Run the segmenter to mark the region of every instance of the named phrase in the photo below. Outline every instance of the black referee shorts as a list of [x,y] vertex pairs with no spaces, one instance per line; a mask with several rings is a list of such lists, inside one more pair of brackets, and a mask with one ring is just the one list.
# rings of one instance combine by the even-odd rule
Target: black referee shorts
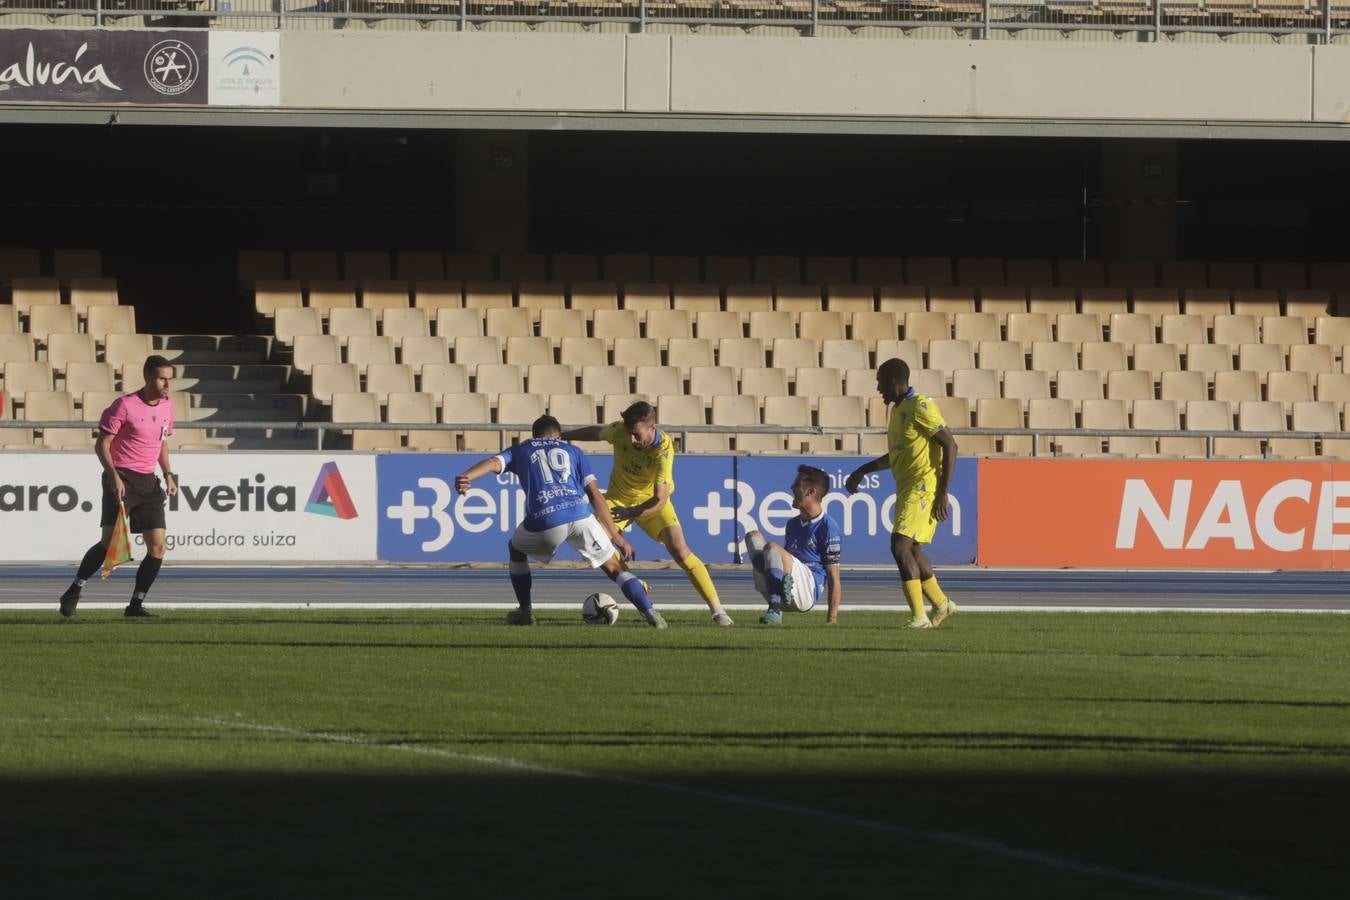
[[[117,471],[125,487],[123,502],[127,509],[131,531],[135,533],[166,528],[165,505],[166,495],[154,473],[140,473],[120,468]],[[105,472],[102,477],[102,508],[100,526],[105,527],[115,525],[118,516],[119,501],[109,473]]]

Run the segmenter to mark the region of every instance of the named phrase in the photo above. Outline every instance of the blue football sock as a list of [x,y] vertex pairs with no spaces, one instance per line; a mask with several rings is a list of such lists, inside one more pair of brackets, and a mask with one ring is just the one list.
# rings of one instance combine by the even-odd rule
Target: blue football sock
[[645,613],[651,611],[653,605],[642,582],[630,572],[622,569],[617,576],[611,576],[626,598],[640,611]]
[[531,594],[532,578],[528,562],[524,561],[509,561],[508,566],[509,576],[520,608],[524,610],[531,610],[532,606]]
[[764,553],[764,575],[770,598],[769,602],[771,608],[777,608],[781,603],[783,591],[784,561],[780,552],[776,550],[770,549]]

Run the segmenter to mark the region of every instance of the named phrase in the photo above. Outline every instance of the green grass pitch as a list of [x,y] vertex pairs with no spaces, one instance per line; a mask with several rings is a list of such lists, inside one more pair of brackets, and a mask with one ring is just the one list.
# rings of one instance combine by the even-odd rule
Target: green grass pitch
[[940,631],[905,632],[899,613],[847,613],[834,629],[818,615],[790,616],[784,629],[711,627],[703,614],[673,614],[668,632],[644,628],[628,608],[615,628],[586,627],[575,612],[542,610],[540,628],[507,628],[498,612],[173,612],[149,622],[93,611],[66,625],[53,613],[0,613],[0,882],[7,897],[767,897],[1344,897],[1350,874],[1344,843],[1350,798],[1350,616],[962,613]]

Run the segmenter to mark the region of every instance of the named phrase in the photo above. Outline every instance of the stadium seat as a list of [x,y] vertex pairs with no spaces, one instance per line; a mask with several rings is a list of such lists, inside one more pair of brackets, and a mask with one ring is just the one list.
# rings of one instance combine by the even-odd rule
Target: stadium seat
[[820,362],[818,345],[814,340],[803,338],[777,338],[772,341],[772,364],[776,367],[785,369],[790,372],[798,368],[819,366]]
[[1251,262],[1209,262],[1209,270],[1208,285],[1214,288],[1226,288],[1234,290],[1244,289],[1248,290],[1256,288],[1255,268]]
[[1205,289],[1208,285],[1208,277],[1206,264],[1201,261],[1177,261],[1163,261],[1160,265],[1160,271],[1159,284],[1179,289]]
[[48,362],[56,372],[63,373],[70,363],[92,363],[96,361],[95,345],[91,334],[48,334],[46,355]]
[[1001,326],[1006,326],[1007,316],[1013,313],[1024,313],[1028,311],[1027,294],[1026,288],[1022,286],[989,286],[980,288],[979,312],[992,314],[996,316]]
[[694,317],[704,312],[721,311],[722,300],[720,289],[717,285],[691,283],[675,283],[672,288],[672,308],[688,310]]
[[[1139,400],[1135,402],[1131,418],[1133,428],[1140,430],[1180,430],[1179,406],[1171,400]],[[1205,445],[1203,439],[1176,437],[1162,437],[1157,440],[1159,454],[1167,456],[1205,456]]]
[[[296,369],[307,374],[318,364],[342,362],[340,345],[337,338],[331,335],[296,335],[294,340],[293,363]],[[142,363],[145,357],[141,357]]]
[[556,393],[548,395],[547,405],[549,414],[555,417],[566,428],[591,426],[596,420],[598,406],[596,398],[588,394],[566,393]]
[[1180,405],[1195,400],[1205,400],[1209,398],[1208,380],[1204,373],[1195,371],[1179,371],[1169,370],[1161,373],[1159,394],[1162,399],[1174,401]]
[[625,367],[604,365],[584,365],[580,367],[581,373],[581,392],[601,397],[617,394],[627,394],[630,390],[629,373]]
[[356,288],[354,283],[334,280],[309,281],[308,306],[318,310],[321,316],[326,320],[334,308],[356,308]]
[[971,288],[948,286],[934,286],[929,289],[928,311],[946,313],[950,318],[962,313],[972,313],[976,312],[975,291]]
[[[374,395],[367,393],[340,393],[333,393],[331,414],[333,423],[365,423],[380,422],[378,398]],[[362,429],[353,429],[351,433],[352,450],[392,449],[402,447],[400,432],[389,430]]]
[[333,402],[333,395],[337,393],[357,393],[361,392],[359,371],[355,365],[346,363],[330,363],[316,363],[311,370],[311,383],[310,396],[322,404],[331,406]]
[[[1313,382],[1310,373],[1299,371],[1270,373],[1266,399],[1282,404],[1286,416],[1292,415],[1293,405],[1298,402],[1309,402],[1314,399]],[[1260,399],[1259,390],[1255,396],[1247,399]]]
[[436,336],[453,341],[458,339],[483,337],[485,333],[484,319],[482,310],[464,308],[444,307],[438,309],[436,315]]
[[[456,252],[444,255],[443,266],[444,278],[461,282],[494,282],[498,277],[492,255],[487,253]],[[501,280],[507,282],[542,280],[546,277],[543,273],[544,261],[543,256],[502,257]]]
[[1307,288],[1307,265],[1301,262],[1275,262],[1267,261],[1258,263],[1258,280],[1262,288],[1286,291],[1293,290],[1301,290]]
[[1285,356],[1282,348],[1275,344],[1259,344],[1245,343],[1238,345],[1238,369],[1256,374],[1262,383],[1266,383],[1271,372],[1286,371]]
[[518,423],[526,426],[524,429],[506,433],[503,445],[513,440],[524,440],[531,437],[530,425],[545,412],[545,401],[543,396],[530,393],[504,393],[499,396],[497,408],[497,421],[505,424]]
[[[559,362],[571,365],[575,368],[591,365],[600,366],[608,366],[608,357],[603,340],[599,338],[581,337],[563,337],[559,345]],[[600,392],[596,396],[604,396]]]
[[949,286],[953,284],[952,260],[947,257],[910,257],[905,260],[905,283],[912,285],[939,286]]
[[[797,396],[771,396],[763,400],[764,415],[767,422],[780,426],[810,426],[812,422],[810,406],[806,398]],[[803,449],[802,445],[812,440],[808,434],[769,434],[743,433],[735,435],[737,452],[760,453],[778,453],[787,449],[798,453]]]
[[[671,338],[667,344],[667,355],[666,364],[679,370],[681,376],[687,378],[691,369],[698,366],[713,366],[715,359],[712,341],[702,338]],[[648,391],[644,393],[674,393],[666,391],[652,392]]]
[[103,275],[101,252],[95,249],[55,249],[53,253],[53,271],[56,277],[64,281],[76,278],[97,278]]
[[756,338],[725,338],[717,341],[717,360],[719,365],[731,366],[738,369],[749,367],[763,367],[766,363],[766,356],[763,342]]
[[[543,282],[549,280],[547,257],[542,254],[516,253],[514,254],[501,254],[498,259],[498,274],[484,278],[463,279],[489,281],[499,277],[502,281],[513,283],[532,282]],[[457,277],[453,272],[455,267],[454,255],[447,256],[447,276],[453,278]]]
[[40,305],[29,308],[28,333],[40,344],[45,344],[50,334],[71,334],[77,332],[77,318],[73,307],[62,305]]
[[805,277],[807,282],[845,286],[853,286],[854,279],[853,270],[853,261],[851,257],[826,256],[807,256],[805,266]]
[[904,265],[901,259],[893,257],[860,257],[855,262],[856,271],[855,275],[857,283],[873,285],[900,284],[904,282]]
[[[487,397],[480,393],[447,393],[442,396],[441,407],[441,423],[446,424],[485,424],[491,421]],[[463,452],[497,452],[502,446],[499,433],[494,431],[473,430],[451,432]]]
[[492,336],[474,337],[458,337],[451,346],[455,362],[465,365],[471,378],[475,375],[478,366],[484,364],[494,365],[503,363],[503,348],[498,338]]
[[1008,371],[1004,373],[1003,398],[1020,401],[1024,410],[1029,400],[1050,398],[1050,373],[1043,371]]
[[1240,402],[1261,399],[1261,381],[1255,372],[1245,371],[1229,371],[1216,373],[1214,382],[1213,399],[1226,401],[1234,405]]
[[1139,371],[1107,370],[1105,397],[1120,400],[1126,404],[1127,411],[1132,413],[1134,403],[1140,400],[1150,400],[1155,398],[1154,385],[1151,373]]
[[679,367],[672,366],[640,366],[635,370],[635,392],[652,396],[684,393],[684,374]]
[[617,285],[610,283],[585,282],[572,284],[570,293],[569,308],[579,310],[588,315],[598,316],[602,313],[620,313],[624,314],[613,318],[632,318],[636,324],[636,315],[630,310],[619,310]]
[[797,330],[794,317],[791,313],[784,311],[754,311],[749,314],[749,336],[770,343],[777,338],[797,338]]
[[56,278],[26,277],[12,279],[11,301],[14,308],[20,316],[26,317],[33,306],[56,306],[61,304],[60,284]]
[[1324,262],[1320,263],[1312,263],[1309,268],[1309,280],[1308,285],[1311,289],[1335,292],[1350,289],[1350,264],[1344,263]]
[[1350,317],[1319,316],[1314,319],[1315,344],[1330,347],[1335,357],[1343,360],[1346,346],[1350,346]]
[[438,362],[423,364],[419,379],[419,390],[438,398],[447,394],[469,394],[469,372],[465,365],[457,363]]
[[981,258],[968,257],[956,259],[956,285],[978,288],[989,286],[1003,286],[1006,282],[1004,262],[1001,258]]
[[426,309],[418,308],[406,308],[391,307],[383,309],[380,315],[380,328],[383,335],[399,341],[412,337],[416,338],[429,337],[431,329]]
[[334,251],[319,251],[299,250],[290,252],[289,270],[291,278],[308,283],[318,281],[336,281],[340,278],[338,254]]
[[493,307],[485,309],[485,334],[505,341],[513,337],[530,337],[534,335],[532,312],[527,309],[507,307]]
[[[1203,400],[1192,400],[1185,403],[1185,421],[1184,430],[1189,431],[1234,431],[1234,417],[1232,407],[1225,401]],[[1225,438],[1215,438],[1214,443],[1214,456],[1224,458],[1239,458],[1243,456],[1260,455],[1260,442],[1247,439]]]
[[977,360],[979,368],[993,370],[998,372],[1026,370],[1026,351],[1022,343],[1015,341],[983,341],[977,347]]
[[792,376],[795,386],[795,394],[810,399],[812,409],[816,408],[822,398],[835,398],[843,396],[843,373],[840,369],[811,366],[803,366],[796,369]]
[[1073,344],[1065,342],[1051,341],[1036,341],[1031,346],[1031,370],[1055,373],[1064,370],[1075,370],[1079,368],[1079,360]]
[[892,284],[882,284],[878,289],[877,311],[893,313],[902,322],[905,315],[912,312],[924,312],[928,311],[926,291],[923,287]]
[[1173,343],[1178,345],[1201,344],[1208,342],[1208,335],[1203,316],[1197,315],[1178,315],[1171,314],[1163,316],[1161,327],[1161,342],[1166,343]]
[[473,378],[473,392],[487,397],[491,406],[497,406],[498,396],[505,393],[520,393],[524,391],[524,379],[523,370],[518,365],[483,363],[478,365],[476,370],[470,370]]
[[[818,415],[818,424],[822,427],[833,427],[855,429],[865,426],[865,402],[863,398],[844,396],[821,406]],[[840,451],[847,454],[862,453],[859,434],[853,433],[846,433],[839,435],[827,436],[820,442],[827,450],[833,442],[838,441]],[[778,421],[769,417],[766,408],[766,421]]]
[[[771,367],[751,367],[740,370],[740,393],[753,397],[785,396],[789,394],[788,372],[784,369]],[[735,389],[736,371],[729,367],[704,367],[695,379],[695,371],[691,370],[690,392],[708,397],[739,392]]]
[[[1238,431],[1255,431],[1278,432],[1287,430],[1285,406],[1276,401],[1248,401],[1238,404]],[[1315,457],[1315,441],[1309,438],[1284,439],[1273,438],[1265,440],[1270,456],[1283,458]],[[1254,446],[1243,446],[1243,455],[1261,455],[1260,441],[1256,441]],[[1239,441],[1246,439],[1233,439]]]
[[917,340],[908,340],[883,339],[878,341],[876,351],[876,360],[878,367],[887,360],[894,358],[900,359],[908,364],[912,370],[922,368],[923,357]]
[[547,363],[530,365],[524,369],[526,376],[526,390],[541,395],[576,390],[577,374],[571,365]]
[[[375,363],[367,366],[365,391],[376,395],[381,405],[386,407],[390,402],[390,395],[395,393],[404,394],[416,392],[414,373],[410,366],[396,363]],[[391,409],[389,421],[421,421],[417,420],[394,419]]]
[[68,391],[76,398],[87,392],[110,391],[115,389],[116,377],[112,366],[104,362],[85,362],[73,361],[65,366],[64,389]]
[[[1088,288],[1081,291],[1079,312],[1094,315],[1103,321],[1109,320],[1111,315],[1129,312],[1127,297],[1127,292],[1124,288],[1108,287]],[[1066,312],[1059,315],[1071,315]]]
[[[545,311],[560,311],[566,309],[566,297],[565,286],[557,283],[522,283],[519,287],[517,295],[520,309],[527,311],[532,322],[537,323],[541,321]],[[582,310],[574,310],[578,315],[582,315]]]
[[391,258],[387,251],[371,250],[350,250],[343,253],[343,278],[359,283],[371,281],[386,281],[392,278]]
[[1128,369],[1128,350],[1125,344],[1113,342],[1087,341],[1082,344],[1080,350],[1081,356],[1080,367],[1085,370],[1096,370],[1103,373],[1119,371]]
[[[1036,430],[1053,429],[1070,429],[1078,427],[1071,400],[1039,398],[1028,401],[1028,427]],[[1081,436],[1041,436],[1038,451],[1040,455],[1071,455],[1100,454],[1102,445],[1101,439]]]
[[346,342],[345,361],[357,365],[359,370],[364,373],[369,365],[380,363],[388,364],[396,362],[394,344],[390,338],[372,335],[352,335]]
[[861,369],[867,368],[869,364],[869,357],[866,345],[863,341],[855,340],[833,340],[827,339],[821,343],[821,365],[844,370],[856,368]]
[[1066,399],[1072,401],[1075,412],[1080,410],[1082,402],[1091,399],[1102,399],[1104,379],[1102,373],[1096,371],[1062,370],[1055,373],[1056,389],[1056,396],[1061,399]]
[[1289,348],[1289,371],[1298,372],[1307,372],[1313,375],[1335,371],[1333,352],[1332,347],[1317,344],[1294,345]]
[[20,332],[20,324],[17,311],[12,303],[0,303],[0,334],[12,334]]
[[[1337,433],[1342,431],[1337,404],[1326,401],[1296,402],[1293,407],[1293,430],[1303,432]],[[1321,442],[1321,456],[1344,460],[1350,458],[1350,440],[1323,438]]]
[[932,340],[929,345],[926,369],[942,372],[945,379],[950,380],[951,373],[959,369],[975,368],[975,358],[969,341],[960,340]]
[[548,338],[555,347],[559,347],[563,338],[570,337],[587,337],[585,314],[578,310],[544,308],[540,312],[540,334]]
[[849,336],[856,340],[863,340],[869,352],[875,352],[879,341],[888,339],[894,340],[899,338],[899,323],[894,313],[888,312],[866,311],[852,314]]
[[1315,392],[1317,400],[1334,402],[1338,406],[1350,401],[1350,374],[1340,373],[1323,373],[1315,376]]
[[589,254],[558,253],[551,256],[550,269],[552,280],[569,284],[596,282],[601,278],[596,256]]
[[775,291],[774,309],[787,312],[797,316],[809,312],[823,312],[822,289],[818,284],[779,284]]
[[1081,288],[1099,288],[1106,285],[1105,266],[1100,260],[1080,259],[1058,259],[1056,263],[1057,276],[1056,285]]
[[1207,328],[1214,328],[1217,317],[1230,315],[1232,310],[1230,292],[1223,289],[1191,289],[1184,292],[1183,312],[1188,315],[1201,315]]
[[840,312],[820,310],[803,310],[798,317],[799,336],[821,342],[836,340],[842,340],[846,338],[845,316]]
[[692,316],[685,310],[663,309],[656,309],[645,312],[645,325],[643,336],[664,342],[677,338],[689,339],[694,337]]
[[1234,314],[1249,315],[1259,319],[1269,316],[1277,316],[1281,315],[1279,291],[1250,289],[1232,291]]
[[636,337],[619,337],[614,340],[613,349],[613,365],[625,367],[631,378],[639,366],[660,366],[662,361],[659,343],[653,339]]
[[1049,315],[1043,312],[1010,313],[1007,323],[1007,340],[1020,342],[1029,354],[1032,343],[1053,341]]
[[464,308],[463,288],[460,282],[450,281],[418,281],[413,283],[414,306],[427,309],[432,316],[431,311],[446,308]]
[[510,283],[498,282],[477,282],[471,281],[464,284],[464,306],[470,309],[483,310],[514,308],[514,288]]
[[41,262],[40,251],[36,249],[0,248],[0,282],[9,282],[16,278],[31,277],[41,276]]
[[1191,343],[1186,346],[1184,370],[1204,373],[1212,383],[1215,373],[1234,370],[1232,349],[1225,345],[1218,345],[1203,343]]
[[1103,338],[1102,320],[1097,314],[1084,312],[1079,314],[1062,314],[1056,317],[1055,332],[1056,341],[1072,343],[1079,351],[1085,342],[1101,342]]
[[1259,335],[1256,318],[1249,315],[1216,315],[1212,321],[1213,335],[1212,342],[1237,347],[1246,344],[1255,344],[1259,342]]
[[[1084,429],[1118,430],[1130,428],[1127,404],[1123,400],[1105,399],[1090,399],[1082,401],[1081,424]],[[1115,435],[1106,438],[1107,454],[1134,456],[1138,455],[1151,456],[1156,454],[1157,444],[1156,439],[1147,437]]]
[[592,316],[592,333],[594,337],[604,340],[608,349],[613,349],[615,339],[639,339],[640,333],[638,316],[634,311],[615,309],[596,309]]
[[1117,260],[1113,259],[1106,262],[1107,284],[1127,288],[1135,288],[1152,287],[1158,285],[1158,268],[1152,260]]
[[1181,307],[1178,292],[1173,288],[1142,289],[1134,292],[1133,305],[1133,313],[1149,316],[1155,329],[1160,327],[1165,316],[1181,314]]
[[398,251],[395,255],[395,277],[408,282],[422,282],[441,281],[446,278],[444,254],[439,251]]
[[[153,353],[153,338],[147,334],[111,334],[106,337],[104,349],[104,361],[119,371],[125,368],[132,372],[134,384],[124,381],[123,386],[129,391],[141,387],[139,375],[145,359]],[[329,336],[318,336],[327,341]]]
[[910,384],[918,394],[933,399],[947,395],[947,379],[944,372],[927,369],[911,369]]
[[693,256],[658,256],[652,258],[652,279],[659,282],[668,282],[674,284],[687,284],[699,282],[702,277],[698,258]]
[[916,341],[921,351],[928,352],[930,342],[934,340],[951,340],[950,317],[944,312],[909,312],[904,315],[903,335],[906,340]]
[[755,256],[752,262],[753,279],[756,283],[767,284],[789,284],[799,282],[801,278],[801,266],[800,261],[796,256],[773,255]]
[[23,419],[31,421],[75,421],[73,397],[68,390],[28,390],[23,395],[24,414]]
[[751,283],[753,279],[751,261],[748,257],[711,255],[704,258],[704,279],[709,282],[726,284],[735,283]]
[[962,369],[953,372],[951,395],[969,400],[972,404],[981,399],[995,399],[1001,397],[1000,373],[988,368]]
[[[751,426],[760,424],[760,412],[758,399],[743,395],[724,395],[712,398],[712,407],[711,424],[725,426]],[[726,434],[702,434],[689,436],[688,449],[698,452],[722,452],[728,447]]]
[[[722,450],[727,446],[726,435],[689,435],[687,441],[679,435],[677,425],[702,425],[707,423],[705,412],[711,402],[711,398],[706,399],[698,395],[663,395],[655,398],[659,421],[662,426],[669,426],[684,450],[697,450],[711,445],[715,450]],[[611,421],[618,419],[618,413],[623,407],[616,404],[617,408],[606,414],[605,419]]]
[[[975,410],[975,426],[981,428],[1003,428],[1020,429],[1026,427],[1022,403],[1015,399],[981,399],[976,401]],[[1032,439],[1028,436],[1003,436],[999,438],[1001,445],[1001,452],[1015,455],[1030,456],[1032,452]]]
[[92,447],[95,441],[93,428],[48,428],[43,430],[42,444],[45,449],[86,449]]
[[769,286],[737,283],[728,285],[726,289],[725,310],[739,314],[743,323],[747,322],[751,313],[757,311],[771,311],[773,307],[772,291]]
[[859,313],[870,313],[876,311],[875,289],[870,285],[827,283],[825,307],[827,311],[838,312],[847,318]]
[[103,306],[116,307],[119,303],[117,283],[114,278],[87,278],[73,278],[70,283],[70,302],[78,318],[83,319],[87,317],[92,307]]
[[738,313],[731,311],[701,311],[695,315],[695,330],[697,337],[714,341],[718,341],[724,338],[740,338],[744,336],[745,332],[742,326],[742,318]]
[[130,306],[96,306],[89,309],[85,330],[101,344],[109,333],[129,334],[136,333],[135,308]]
[[[391,423],[408,424],[436,424],[437,399],[428,393],[398,392],[389,395],[386,421]],[[412,429],[405,432],[409,448],[421,450],[455,450],[459,444],[455,432],[435,429]]]
[[410,284],[405,281],[386,280],[364,281],[361,286],[361,306],[367,309],[376,310],[382,319],[388,310],[407,309],[410,305]]
[[1074,288],[1058,287],[1050,287],[1051,282],[1047,280],[1042,282],[1028,282],[1032,286],[1028,288],[1028,311],[1052,317],[1062,314],[1072,314],[1078,312],[1077,292]]
[[652,259],[648,254],[630,253],[611,253],[602,256],[600,277],[607,281],[640,283],[650,281],[652,277]]
[[1002,331],[997,316],[991,313],[980,313],[968,312],[955,314],[953,321],[953,332],[955,339],[968,341],[973,346],[985,341],[998,341],[1002,339]]
[[505,363],[518,365],[523,368],[534,365],[545,365],[552,364],[554,359],[553,348],[547,338],[531,336],[513,336],[505,339]]
[[328,333],[338,338],[340,343],[347,347],[352,337],[369,337],[377,335],[377,322],[374,310],[354,308],[335,308],[328,315]]
[[88,422],[100,422],[103,412],[116,400],[122,396],[122,392],[115,390],[100,390],[98,391],[85,391],[82,395],[78,395],[81,408],[81,418]]

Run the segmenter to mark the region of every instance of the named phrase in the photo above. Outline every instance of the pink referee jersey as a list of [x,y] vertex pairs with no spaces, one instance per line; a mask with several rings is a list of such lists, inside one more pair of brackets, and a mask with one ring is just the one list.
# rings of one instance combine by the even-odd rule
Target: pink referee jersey
[[153,473],[159,457],[163,440],[173,433],[173,405],[170,398],[163,398],[154,405],[147,404],[138,392],[119,397],[104,412],[99,423],[100,431],[114,436],[111,446],[111,458],[114,467],[145,474]]

